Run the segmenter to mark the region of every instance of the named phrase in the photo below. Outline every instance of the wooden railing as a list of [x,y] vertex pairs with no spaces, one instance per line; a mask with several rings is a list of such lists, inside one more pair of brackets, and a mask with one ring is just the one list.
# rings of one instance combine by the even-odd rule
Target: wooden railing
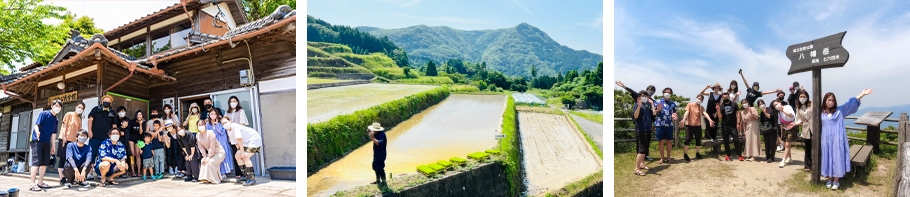
[[894,182],[893,193],[892,191],[893,196],[910,196],[910,171],[905,167],[910,161],[910,119],[906,113],[902,113],[898,122],[898,145],[897,149],[898,151],[896,165],[897,171],[896,169],[893,176]]

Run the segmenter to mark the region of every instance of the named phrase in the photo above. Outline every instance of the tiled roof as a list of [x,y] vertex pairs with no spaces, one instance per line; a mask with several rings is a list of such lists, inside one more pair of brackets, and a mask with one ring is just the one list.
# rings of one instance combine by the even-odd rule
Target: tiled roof
[[[166,13],[169,12],[179,12],[179,14],[184,14],[183,6],[178,0],[178,3],[159,10],[120,26],[104,33],[105,36],[124,35],[130,32],[122,32],[125,30],[136,27],[144,21],[149,20],[154,16],[161,14],[169,14],[169,16],[177,13]],[[227,3],[235,23],[239,25],[247,22],[246,15],[239,0],[188,0],[186,8],[187,10],[193,12],[194,6],[198,6],[215,2],[220,3],[225,2]],[[230,8],[232,4],[236,8]]]
[[[290,6],[282,5],[277,8],[270,16],[248,23],[226,32],[224,36],[200,44],[187,47],[154,56],[158,58],[163,58],[186,51],[194,49],[225,40],[228,40],[234,37],[256,31],[278,22],[296,15],[296,10],[293,10]],[[137,61],[142,63],[151,64],[149,59],[148,58]]]

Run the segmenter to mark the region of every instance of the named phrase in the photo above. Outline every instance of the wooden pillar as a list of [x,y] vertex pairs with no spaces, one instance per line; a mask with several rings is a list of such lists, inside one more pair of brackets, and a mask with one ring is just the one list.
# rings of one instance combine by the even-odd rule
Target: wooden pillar
[[97,67],[97,71],[96,88],[97,94],[99,98],[98,100],[99,104],[101,101],[100,97],[102,97],[104,95],[102,82],[103,77],[104,67],[105,67],[103,61],[99,61],[96,61],[98,65]]
[[[811,125],[812,129],[815,133],[811,138],[813,148],[811,154],[812,165],[811,170],[811,183],[820,183],[820,158],[821,129],[821,122],[822,118],[818,117]],[[812,105],[813,111],[817,114],[821,114],[820,107],[822,103],[821,90],[822,86],[821,81],[821,69],[813,69],[812,72],[813,95],[812,102],[815,105]]]
[[869,145],[873,146],[873,152],[876,153],[880,153],[879,149],[880,143],[880,127],[878,126],[867,125],[867,140],[866,138],[867,145]]
[[898,133],[898,143],[897,149],[898,151],[896,164],[897,170],[894,171],[893,177],[893,181],[894,185],[892,189],[892,196],[902,196],[898,194],[901,186],[900,181],[909,181],[907,180],[902,180],[902,174],[906,169],[903,168],[903,163],[906,162],[904,157],[905,151],[904,143],[908,142],[908,137],[910,137],[910,120],[907,113],[902,113],[899,120]]

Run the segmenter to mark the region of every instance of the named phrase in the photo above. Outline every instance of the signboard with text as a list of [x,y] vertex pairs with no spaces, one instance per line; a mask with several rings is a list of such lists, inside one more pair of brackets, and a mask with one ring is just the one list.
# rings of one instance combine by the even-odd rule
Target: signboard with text
[[62,103],[67,103],[72,101],[76,101],[78,100],[78,96],[77,91],[71,91],[73,92],[69,92],[58,95],[52,96],[48,98],[48,105],[50,106],[53,102],[53,101],[57,99],[61,100]]
[[788,75],[809,71],[816,69],[820,69],[836,67],[843,67],[849,58],[849,52],[841,45],[846,31],[836,34],[806,42],[788,46],[786,53],[787,57],[791,60],[791,66]]

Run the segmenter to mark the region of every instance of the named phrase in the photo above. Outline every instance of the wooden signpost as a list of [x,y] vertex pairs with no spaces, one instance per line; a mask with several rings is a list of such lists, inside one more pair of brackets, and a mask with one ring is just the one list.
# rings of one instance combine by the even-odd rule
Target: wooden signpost
[[[812,71],[812,82],[813,86],[812,101],[812,108],[815,113],[820,113],[822,88],[821,81],[821,69],[839,67],[843,67],[849,58],[849,53],[842,45],[842,41],[846,31],[836,34],[806,42],[792,45],[787,48],[786,55],[791,61],[791,66],[788,75],[809,71]],[[811,129],[816,132],[812,136],[812,167],[812,176],[811,181],[814,183],[820,183],[820,168],[821,118],[817,118],[811,124]]]

